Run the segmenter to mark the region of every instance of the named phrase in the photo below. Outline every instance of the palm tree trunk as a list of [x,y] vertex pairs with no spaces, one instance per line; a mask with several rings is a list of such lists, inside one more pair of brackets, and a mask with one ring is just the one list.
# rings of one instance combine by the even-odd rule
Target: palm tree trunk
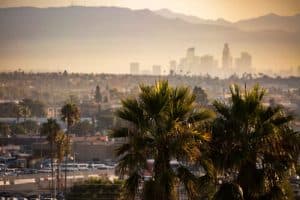
[[[64,190],[66,196],[67,190],[67,163],[68,165],[67,157],[68,151],[66,151],[65,154],[65,185]],[[69,140],[69,131],[70,125],[71,124],[67,123],[67,140]]]
[[161,150],[156,159],[155,158],[154,169],[154,178],[156,182],[158,189],[160,190],[156,197],[157,200],[174,200],[176,195],[174,196],[174,181],[171,174],[172,169],[170,163],[170,157],[167,149],[162,144]]
[[61,185],[60,180],[60,164],[61,164],[58,160],[57,167],[57,175],[56,173],[57,177],[57,190],[59,194],[60,191],[60,183]]
[[54,192],[55,194],[54,189],[54,170],[53,166],[54,168],[53,163],[53,156],[54,158],[53,151],[53,143],[49,144],[52,146],[50,146],[51,150],[50,149],[51,153],[51,172],[52,180],[51,178],[52,191],[52,195],[55,195]]

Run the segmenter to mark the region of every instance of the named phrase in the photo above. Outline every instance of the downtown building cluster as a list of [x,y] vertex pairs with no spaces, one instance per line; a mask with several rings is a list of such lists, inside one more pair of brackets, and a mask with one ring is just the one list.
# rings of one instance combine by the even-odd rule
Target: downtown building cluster
[[252,64],[252,57],[249,53],[244,51],[239,55],[241,56],[233,58],[228,44],[225,42],[222,54],[221,63],[213,56],[209,54],[205,54],[200,56],[196,55],[196,51],[194,47],[188,48],[185,56],[179,59],[179,61],[171,60],[165,70],[163,70],[161,65],[152,65],[152,71],[148,70],[141,70],[140,62],[134,62],[130,63],[130,74],[135,75],[189,75],[187,76],[196,75],[206,75],[222,77],[227,77],[232,74],[241,75],[245,73],[253,73],[254,71]]

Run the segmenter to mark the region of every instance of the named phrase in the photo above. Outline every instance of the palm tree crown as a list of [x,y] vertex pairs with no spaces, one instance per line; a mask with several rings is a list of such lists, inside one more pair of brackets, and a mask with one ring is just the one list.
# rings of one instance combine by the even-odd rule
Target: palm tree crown
[[59,125],[56,121],[55,119],[48,119],[47,122],[42,124],[41,131],[41,135],[45,135],[50,144],[53,144],[55,141],[56,135],[59,130],[60,130],[60,126]]
[[80,117],[80,113],[79,108],[75,105],[77,104],[72,103],[68,103],[64,105],[61,110],[61,115],[62,115],[61,119],[67,123],[68,129],[77,122],[79,121]]
[[291,116],[285,114],[281,106],[265,106],[262,104],[265,91],[258,86],[253,87],[249,92],[245,89],[244,93],[237,85],[231,86],[231,98],[228,103],[217,101],[214,102],[214,106],[218,114],[218,116],[213,125],[213,135],[211,143],[212,148],[212,156],[216,168],[222,173],[229,175],[230,178],[242,188],[245,199],[259,199],[272,194],[276,195],[275,190],[279,193],[285,193],[282,189],[287,172],[291,168],[298,158],[300,146],[299,138],[299,134],[294,132],[290,126]]
[[144,199],[168,200],[176,198],[175,186],[180,180],[186,184],[189,180],[182,180],[184,176],[180,176],[179,172],[185,172],[184,166],[176,171],[172,170],[170,162],[173,159],[188,161],[192,162],[197,160],[201,154],[199,145],[210,139],[209,134],[198,130],[203,121],[210,119],[212,117],[212,113],[206,110],[199,110],[195,108],[195,97],[189,89],[185,87],[172,88],[167,81],[161,81],[152,86],[140,85],[141,92],[137,98],[129,98],[122,101],[123,107],[116,112],[117,116],[126,121],[129,126],[114,130],[113,137],[128,137],[127,143],[123,145],[117,150],[117,154],[120,158],[118,169],[121,174],[127,174],[128,178],[125,182],[126,195],[127,199],[134,199],[140,182],[142,181],[144,171],[147,170],[147,159],[154,159],[153,174],[152,179],[144,182],[143,187]]

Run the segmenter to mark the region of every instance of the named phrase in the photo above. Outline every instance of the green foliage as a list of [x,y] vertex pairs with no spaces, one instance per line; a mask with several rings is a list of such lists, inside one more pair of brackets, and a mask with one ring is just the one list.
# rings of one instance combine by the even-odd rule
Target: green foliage
[[26,121],[18,123],[14,123],[9,126],[12,135],[31,135],[38,134],[40,128],[37,122],[30,120],[26,120]]
[[41,135],[47,136],[47,140],[51,143],[53,143],[56,137],[57,132],[60,130],[60,126],[59,125],[56,121],[55,119],[48,119],[47,122],[43,123],[40,130]]
[[61,110],[61,119],[66,122],[68,127],[68,132],[69,130],[69,128],[75,124],[80,120],[80,111],[76,104],[72,103],[68,103],[64,105]]
[[26,135],[27,132],[26,131],[24,127],[24,126],[21,125],[17,123],[15,123],[11,125],[11,130],[13,135]]
[[242,190],[239,185],[230,183],[225,183],[221,185],[218,191],[215,195],[213,199],[214,200],[243,200],[243,194]]
[[7,137],[11,134],[11,129],[9,124],[2,122],[0,122],[0,136]]
[[41,102],[37,100],[27,99],[23,99],[20,103],[21,106],[26,107],[30,110],[31,116],[38,117],[45,117],[46,115],[45,109],[45,105]]
[[[117,149],[117,155],[121,157],[118,167],[118,170],[121,175],[127,174],[129,176],[125,183],[125,197],[133,200],[137,193],[138,187],[143,175],[144,170],[147,170],[147,158],[154,158],[153,179],[144,182],[144,194],[152,193],[154,190],[155,199],[160,200],[167,200],[176,199],[176,187],[178,183],[183,177],[171,168],[170,163],[171,159],[184,160],[194,164],[199,160],[200,154],[199,144],[207,143],[211,135],[200,128],[203,122],[210,120],[213,115],[210,111],[200,110],[195,107],[195,97],[189,89],[185,87],[172,88],[167,81],[161,81],[152,86],[140,85],[141,92],[137,98],[129,98],[122,101],[122,108],[117,111],[117,116],[128,122],[126,126],[114,131],[113,136],[117,137],[124,136],[128,137],[128,142]],[[188,191],[191,188],[185,187]],[[191,178],[191,183],[195,180]]]
[[17,114],[18,118],[21,117],[25,118],[24,119],[25,122],[26,118],[31,117],[31,111],[29,107],[21,104],[19,104],[18,107],[18,112]]
[[67,196],[67,200],[81,200],[85,199],[94,200],[116,200],[120,198],[120,195],[122,186],[122,182],[120,181],[116,181],[112,182],[107,179],[93,179],[82,182],[84,183],[75,184],[71,189]]
[[68,154],[70,151],[70,142],[68,136],[61,130],[56,133],[56,137],[54,138],[55,152],[55,156],[57,159],[59,163],[61,163],[64,157],[64,155]]
[[30,116],[39,117],[44,117],[46,114],[45,109],[45,105],[41,102],[37,100],[27,99],[23,99],[19,104],[11,102],[5,103],[1,103],[0,106],[0,117],[32,117]]
[[94,134],[95,130],[94,125],[87,120],[83,120],[85,121],[79,122],[71,127],[70,130],[70,132],[78,136],[86,136]]
[[26,120],[26,121],[20,123],[21,126],[23,126],[26,132],[26,134],[38,134],[39,132],[40,127],[39,126],[37,122],[35,121],[30,120]]
[[10,102],[6,102],[8,103],[0,103],[0,117],[18,117],[18,105],[16,103]]
[[[253,87],[252,89],[243,91],[236,85],[231,87],[231,99],[228,103],[217,101],[214,102],[215,109],[219,114],[213,125],[213,135],[211,145],[211,155],[215,166],[221,173],[225,173],[233,175],[232,172],[237,173],[233,182],[239,184],[243,190],[245,199],[258,199],[270,193],[281,190],[282,183],[287,179],[288,172],[298,159],[300,147],[300,140],[299,133],[294,132],[289,123],[293,118],[285,114],[281,106],[265,107],[262,103],[265,91],[258,86]],[[286,195],[283,191],[282,195]]]
[[[57,160],[58,165],[57,174],[58,186],[60,186],[60,177],[59,173],[60,173],[59,167],[64,157],[70,150],[69,138],[66,135],[61,129],[59,125],[56,121],[55,119],[48,119],[46,123],[43,123],[40,131],[42,136],[43,135],[47,136],[47,141],[48,141],[50,145],[51,155],[51,165],[53,166],[54,159],[56,158]],[[52,176],[54,176],[54,169],[52,166]]]
[[208,103],[208,97],[205,91],[200,87],[195,86],[193,90],[194,95],[195,93],[196,98],[195,100],[198,104],[203,105],[207,105]]

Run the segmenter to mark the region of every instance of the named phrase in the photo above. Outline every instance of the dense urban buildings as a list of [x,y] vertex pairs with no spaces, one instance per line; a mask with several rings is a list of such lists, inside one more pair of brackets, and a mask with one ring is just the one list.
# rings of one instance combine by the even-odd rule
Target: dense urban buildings
[[255,73],[255,70],[252,65],[252,56],[247,52],[241,52],[240,57],[236,57],[233,64],[233,57],[231,54],[229,44],[225,42],[222,54],[222,61],[220,66],[218,61],[213,55],[207,54],[200,56],[196,55],[196,49],[193,47],[188,48],[186,51],[186,56],[182,58],[177,62],[176,60],[171,60],[167,66],[165,71],[161,65],[152,65],[152,72],[146,69],[140,70],[139,63],[130,63],[130,74],[135,75],[139,74],[148,75],[162,75],[162,70],[172,75],[176,74],[181,75],[206,75],[222,77],[227,77],[234,74],[241,76],[245,73]]

